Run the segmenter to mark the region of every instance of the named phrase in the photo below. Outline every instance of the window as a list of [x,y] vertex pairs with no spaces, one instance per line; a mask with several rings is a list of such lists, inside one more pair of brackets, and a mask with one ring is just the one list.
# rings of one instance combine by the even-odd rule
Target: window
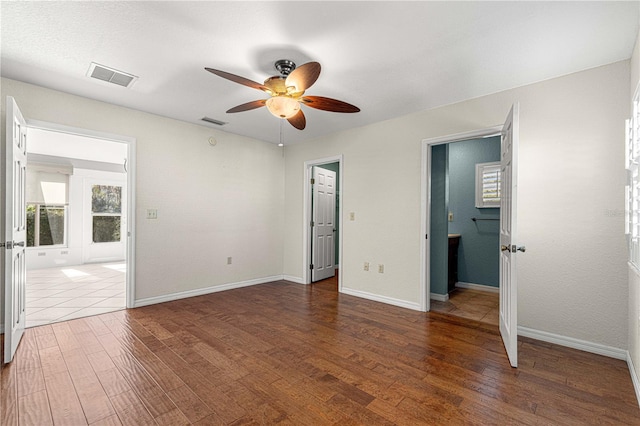
[[627,200],[625,212],[627,241],[628,239],[629,262],[640,269],[640,174],[639,166],[640,156],[640,86],[633,100],[633,113],[632,118],[626,121],[626,148],[625,153],[626,167],[628,175],[627,179],[626,194]]
[[500,162],[491,162],[489,163],[480,163],[476,164],[476,194],[475,208],[500,208],[500,191],[501,177]]
[[122,186],[92,185],[92,239],[93,243],[98,243],[121,242],[121,237],[122,196]]
[[66,244],[65,238],[66,206],[58,205],[27,204],[27,246],[32,247],[62,245]]
[[56,246],[66,245],[67,226],[68,176],[72,173],[72,169],[67,166],[50,164],[28,163],[27,168],[27,183],[26,187],[27,197],[27,247]]

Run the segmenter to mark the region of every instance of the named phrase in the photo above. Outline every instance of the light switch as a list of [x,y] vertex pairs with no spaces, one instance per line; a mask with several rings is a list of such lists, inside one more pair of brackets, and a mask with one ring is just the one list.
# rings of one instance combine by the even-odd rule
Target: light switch
[[350,212],[349,215],[349,220],[351,221],[355,221],[355,212]]
[[448,215],[448,220],[449,222],[453,222],[454,217],[453,212],[449,212]]

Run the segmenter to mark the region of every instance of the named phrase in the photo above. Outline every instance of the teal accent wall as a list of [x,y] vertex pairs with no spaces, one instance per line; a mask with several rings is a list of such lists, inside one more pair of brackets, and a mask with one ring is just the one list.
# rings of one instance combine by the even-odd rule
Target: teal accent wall
[[430,293],[447,294],[448,268],[448,253],[447,208],[447,181],[448,177],[447,162],[447,155],[448,145],[437,145],[432,147],[431,156],[431,205],[430,218],[431,224],[429,233],[430,255]]
[[339,265],[339,239],[340,225],[339,208],[341,200],[340,199],[340,165],[339,161],[334,163],[324,164],[317,167],[336,172],[336,201],[335,226],[336,230],[334,242],[335,242],[335,262],[334,260],[335,265]]
[[[431,153],[431,228],[429,233],[431,293],[447,295],[448,267],[448,234],[461,234],[458,256],[458,281],[497,287],[499,283],[499,221],[471,221],[472,217],[499,219],[500,208],[484,208],[480,209],[475,207],[475,164],[500,160],[500,136],[492,137],[433,146]],[[453,222],[448,221],[448,212],[453,213]]]
[[472,221],[472,217],[498,219],[500,214],[500,208],[475,208],[475,164],[480,163],[500,161],[500,136],[496,137],[457,142],[449,144],[448,158],[449,176],[449,189],[448,208],[453,214],[454,220],[448,223],[448,233],[461,234],[458,256],[458,281],[499,287],[499,221]]

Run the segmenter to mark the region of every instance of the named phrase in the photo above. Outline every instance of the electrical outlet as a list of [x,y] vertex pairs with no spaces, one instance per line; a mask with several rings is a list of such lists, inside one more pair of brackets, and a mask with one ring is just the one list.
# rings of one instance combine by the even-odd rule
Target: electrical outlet
[[147,214],[146,218],[149,219],[157,219],[157,209],[147,209]]
[[370,266],[369,262],[364,262],[364,271],[368,271],[370,270]]
[[231,265],[232,263],[232,257],[227,257],[227,265]]
[[384,264],[379,264],[378,267],[378,272],[380,273],[384,273]]

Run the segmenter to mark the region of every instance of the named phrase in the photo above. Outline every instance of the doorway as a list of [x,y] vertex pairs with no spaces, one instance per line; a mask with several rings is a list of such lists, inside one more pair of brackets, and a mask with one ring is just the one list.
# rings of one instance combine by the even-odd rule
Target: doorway
[[[489,128],[468,132],[423,140],[422,145],[421,208],[422,212],[421,233],[423,237],[421,244],[421,257],[422,261],[421,276],[421,311],[431,311],[431,298],[432,288],[431,275],[432,263],[430,246],[432,238],[440,238],[443,244],[448,244],[448,230],[443,230],[439,236],[430,235],[432,222],[438,220],[431,215],[433,204],[438,202],[432,194],[433,179],[432,174],[432,164],[433,148],[441,145],[446,146],[446,144],[500,135],[503,126],[495,126]],[[448,211],[446,217],[440,225],[445,229],[448,218]],[[445,194],[441,195],[443,210],[447,207],[444,202]],[[440,177],[447,171],[443,169]]]
[[[338,291],[341,291],[342,281],[342,269],[338,267],[342,262],[342,233],[340,229],[342,221],[342,206],[341,193],[343,186],[343,159],[341,155],[304,162],[304,196],[303,221],[304,225],[303,240],[303,284],[309,284],[313,282],[314,253],[319,249],[314,241],[314,180],[314,170],[320,169],[329,171],[335,175],[335,205],[334,209],[335,219],[333,236],[330,250],[334,266],[337,270],[337,283]],[[325,243],[325,253],[329,252]]]
[[500,135],[491,136],[436,145],[431,147],[431,223],[429,231],[430,257],[430,303],[432,311],[474,320],[497,326],[499,318],[499,233],[500,204],[499,197]]
[[517,254],[525,251],[525,246],[518,246],[517,220],[519,121],[519,105],[516,101],[512,106],[505,119],[504,125],[470,132],[423,140],[422,144],[421,207],[421,234],[425,237],[421,239],[420,250],[422,265],[420,273],[421,287],[421,308],[425,311],[430,311],[431,268],[429,232],[431,228],[432,186],[431,165],[432,147],[446,143],[486,137],[500,134],[501,142],[499,172],[501,182],[499,186],[500,213],[499,222],[500,245],[495,250],[499,252],[499,330],[509,362],[512,367],[517,367],[517,354],[518,350],[517,327]]
[[27,120],[27,181],[25,198],[27,215],[26,268],[25,302],[26,308],[26,327],[30,327],[118,310],[133,306],[135,290],[134,276],[135,264],[134,252],[135,224],[135,139],[127,137],[32,120]]
[[28,129],[26,202],[27,206],[27,233],[26,328],[119,310],[126,308],[126,282],[127,260],[126,240],[128,215],[127,210],[127,146],[122,143],[82,135],[33,127]]

